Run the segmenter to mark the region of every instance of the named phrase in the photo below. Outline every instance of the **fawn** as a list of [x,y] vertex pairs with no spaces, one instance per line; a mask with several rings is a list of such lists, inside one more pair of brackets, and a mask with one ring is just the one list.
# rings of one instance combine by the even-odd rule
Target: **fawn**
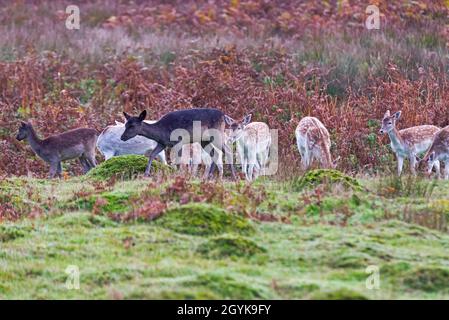
[[208,153],[203,149],[199,143],[193,143],[191,144],[186,144],[182,146],[182,152],[181,156],[177,160],[179,165],[185,170],[188,168],[193,176],[197,175],[199,165],[204,163],[205,168],[203,176],[203,179],[206,179],[208,175],[212,161],[212,159]]
[[20,141],[26,139],[35,153],[46,162],[50,164],[50,170],[49,177],[53,179],[55,175],[61,176],[62,170],[61,161],[79,158],[85,173],[96,166],[95,153],[95,147],[98,134],[95,129],[85,128],[74,129],[60,134],[53,135],[45,139],[38,138],[31,123],[22,122],[16,139]]
[[262,122],[251,122],[252,115],[250,113],[240,121],[236,121],[228,116],[224,117],[226,122],[230,127],[230,133],[228,140],[230,144],[236,142],[236,147],[238,155],[239,155],[243,173],[244,173],[247,181],[253,181],[264,170],[268,160],[271,143],[271,137],[270,130],[267,124]]
[[[396,125],[396,121],[401,117],[401,110],[391,115],[389,110],[387,110],[383,118],[380,133],[381,134],[387,133],[391,141],[391,147],[397,158],[397,167],[398,175],[400,176],[402,172],[403,164],[405,158],[408,158],[410,162],[410,168],[413,175],[416,175],[416,166],[419,159],[417,158],[418,154],[422,153],[427,151],[431,145],[435,134],[441,129],[432,125],[424,125],[416,126],[400,130],[397,130]],[[440,165],[439,161],[434,161],[433,165],[436,169],[438,177],[440,174]]]
[[[124,112],[125,117],[127,121],[125,125],[125,130],[121,137],[124,142],[138,135],[157,141],[157,145],[150,155],[147,167],[145,171],[145,176],[150,176],[151,164],[156,155],[167,148],[196,142],[200,143],[203,149],[207,147],[208,150],[213,151],[213,161],[210,167],[209,174],[210,176],[216,167],[218,167],[220,180],[223,175],[223,167],[222,156],[224,151],[227,157],[232,156],[229,148],[223,140],[225,126],[224,113],[218,109],[206,108],[197,108],[170,112],[165,115],[158,121],[152,124],[143,122],[146,116],[146,110],[142,111],[139,116],[135,117],[131,116]],[[231,162],[232,177],[235,177],[235,168]],[[199,124],[198,130],[201,132],[194,132],[195,122]],[[174,133],[183,131],[182,135],[176,135],[177,139],[173,139]]]
[[[125,130],[125,124],[117,121],[115,121],[115,125],[108,126],[102,131],[97,140],[96,146],[106,159],[107,160],[114,156],[131,154],[146,155],[147,157],[156,146],[158,142],[141,136],[137,136],[127,141],[122,141],[120,138]],[[167,164],[164,150],[157,155],[157,157],[163,164]],[[153,123],[156,121],[144,121],[147,123]]]
[[[445,127],[436,133],[434,138],[432,144],[423,158],[423,160],[427,165],[427,170],[429,175],[431,174],[432,170],[436,163],[440,161],[444,163],[444,179],[449,179],[449,126]],[[439,162],[437,166],[439,167]]]
[[295,133],[298,149],[301,155],[301,160],[304,171],[308,169],[315,158],[320,162],[321,167],[328,168],[335,168],[336,164],[332,160],[330,149],[331,143],[330,136],[328,131],[321,121],[314,117],[307,116],[307,117],[302,118],[296,128]]

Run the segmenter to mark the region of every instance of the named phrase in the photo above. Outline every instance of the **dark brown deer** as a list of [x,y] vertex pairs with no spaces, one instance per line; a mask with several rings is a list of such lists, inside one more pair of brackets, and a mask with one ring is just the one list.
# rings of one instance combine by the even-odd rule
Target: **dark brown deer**
[[[180,110],[168,113],[158,121],[152,124],[143,122],[147,114],[145,110],[137,117],[131,116],[124,112],[124,115],[127,121],[125,125],[125,130],[121,137],[123,141],[130,139],[138,135],[144,136],[157,142],[157,145],[150,155],[147,167],[145,172],[145,176],[149,176],[152,162],[156,155],[168,147],[176,147],[178,151],[185,144],[198,142],[213,159],[209,172],[209,176],[213,173],[216,167],[218,167],[220,179],[223,174],[223,168],[222,155],[224,150],[227,157],[232,157],[232,153],[230,149],[224,141],[225,119],[224,113],[217,109],[199,108],[195,109]],[[235,169],[231,160],[231,167],[232,175],[235,179]]]
[[61,176],[62,170],[61,161],[79,158],[85,173],[96,166],[95,153],[96,142],[98,135],[96,129],[84,128],[75,129],[63,133],[51,136],[45,139],[41,139],[37,136],[31,123],[22,122],[16,139],[20,141],[26,139],[35,153],[46,162],[50,164],[50,172],[49,177],[52,178],[56,175]]

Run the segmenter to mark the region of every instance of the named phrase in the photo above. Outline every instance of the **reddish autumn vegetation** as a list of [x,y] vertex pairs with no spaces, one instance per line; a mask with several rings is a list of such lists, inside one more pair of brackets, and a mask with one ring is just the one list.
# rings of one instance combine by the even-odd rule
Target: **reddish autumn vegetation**
[[[19,120],[32,120],[39,134],[43,136],[82,126],[100,129],[116,120],[121,120],[121,111],[136,113],[143,109],[148,110],[150,119],[155,119],[172,110],[206,106],[220,108],[235,119],[252,112],[254,121],[263,121],[279,132],[280,176],[288,169],[299,167],[299,155],[295,145],[294,130],[299,119],[307,114],[319,117],[329,130],[333,142],[331,151],[334,157],[340,156],[338,168],[346,171],[374,173],[391,166],[392,155],[386,147],[388,139],[378,135],[379,121],[386,110],[402,110],[401,128],[425,123],[441,126],[449,124],[449,30],[448,25],[449,7],[446,1],[376,1],[381,13],[381,30],[364,29],[366,1],[229,1],[127,1],[79,1],[81,30],[65,29],[65,8],[71,1],[12,1],[0,7],[0,111],[0,175],[25,175],[46,176],[46,164],[34,156],[28,146],[15,140]],[[81,169],[72,162],[67,171],[77,174]]]

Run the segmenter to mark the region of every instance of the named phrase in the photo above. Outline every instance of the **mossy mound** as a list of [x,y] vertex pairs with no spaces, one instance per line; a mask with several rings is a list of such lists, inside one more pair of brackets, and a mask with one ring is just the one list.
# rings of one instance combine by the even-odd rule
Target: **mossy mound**
[[213,205],[201,203],[191,203],[170,209],[156,222],[164,227],[180,233],[195,235],[217,235],[225,233],[229,233],[250,234],[254,232],[254,228],[247,219],[228,212],[221,208]]
[[357,252],[354,252],[349,254],[347,253],[337,252],[330,257],[327,263],[330,267],[335,268],[351,268],[358,269],[366,267],[368,265],[372,264],[372,259],[369,255]]
[[130,198],[135,194],[120,192],[103,192],[103,193],[90,196],[86,198],[79,199],[69,204],[69,207],[74,208],[79,208],[83,209],[92,210],[97,202],[98,209],[103,213],[122,212],[127,211],[130,207]]
[[266,252],[266,249],[258,245],[253,241],[249,239],[243,237],[226,235],[209,240],[202,244],[198,247],[197,251],[203,255],[213,258],[240,257],[249,257]]
[[[107,180],[113,177],[121,179],[130,179],[134,178],[138,175],[144,173],[148,162],[148,158],[141,155],[124,155],[110,158],[88,172],[87,177],[99,180]],[[163,172],[168,173],[172,171],[170,167],[155,160],[153,161],[151,170],[152,174],[159,172]]]
[[200,275],[195,279],[185,284],[191,286],[197,286],[206,288],[214,293],[221,299],[240,299],[244,300],[261,299],[266,299],[270,298],[268,293],[263,290],[262,288],[258,288],[247,285],[243,281],[239,281],[231,276],[225,276],[217,274],[205,273],[207,274]]
[[0,242],[12,241],[18,238],[24,237],[29,230],[25,228],[17,226],[6,224],[4,225],[0,225]]
[[436,267],[422,267],[414,270],[408,271],[402,280],[403,284],[408,287],[412,289],[419,290],[427,292],[436,292],[445,290],[449,292],[449,269],[442,268]]
[[296,191],[300,191],[306,188],[313,188],[322,185],[334,186],[335,185],[342,185],[344,188],[358,191],[362,190],[362,186],[360,184],[356,179],[346,175],[338,170],[330,169],[318,169],[314,170],[311,170],[305,173],[302,177],[298,179],[293,182],[293,187]]
[[322,292],[318,292],[311,296],[312,301],[313,300],[367,300],[369,299],[365,296],[355,291],[354,291],[344,288],[340,289],[339,289],[332,291]]

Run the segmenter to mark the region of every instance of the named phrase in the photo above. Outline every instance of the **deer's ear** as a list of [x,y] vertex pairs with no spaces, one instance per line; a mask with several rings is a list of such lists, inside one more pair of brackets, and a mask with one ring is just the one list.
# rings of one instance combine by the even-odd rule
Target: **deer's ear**
[[21,121],[20,122],[21,126],[25,127],[27,124],[27,122]]
[[395,113],[394,116],[397,121],[399,119],[401,115],[401,111],[399,111]]
[[390,110],[387,110],[384,115],[384,117],[389,117],[390,115]]
[[146,110],[144,110],[140,113],[139,117],[138,117],[140,121],[143,121],[146,117],[147,113]]
[[246,125],[250,123],[251,122],[252,114],[249,114],[245,116],[242,122],[243,125]]
[[224,115],[224,120],[227,125],[231,126],[235,121],[235,120],[230,117],[226,115]]
[[128,120],[132,117],[130,115],[125,112],[123,112],[123,114],[126,120]]
[[417,163],[420,163],[423,159],[417,156],[415,156],[415,159]]

